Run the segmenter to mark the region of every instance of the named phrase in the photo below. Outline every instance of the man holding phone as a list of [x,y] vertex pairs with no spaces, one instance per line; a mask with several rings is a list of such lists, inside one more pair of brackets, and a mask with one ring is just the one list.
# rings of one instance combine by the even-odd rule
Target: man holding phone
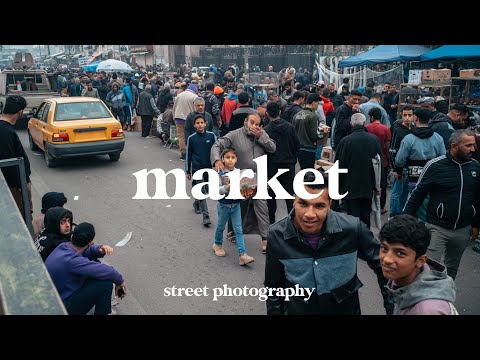
[[70,242],[60,244],[48,257],[44,263],[67,310],[70,315],[85,315],[95,306],[94,315],[107,315],[112,312],[111,305],[112,283],[115,283],[115,294],[121,299],[128,293],[123,276],[115,269],[108,265],[100,263],[97,259],[113,253],[113,249],[107,245],[98,245],[93,243],[95,232],[94,226],[89,223],[81,223],[75,227]]

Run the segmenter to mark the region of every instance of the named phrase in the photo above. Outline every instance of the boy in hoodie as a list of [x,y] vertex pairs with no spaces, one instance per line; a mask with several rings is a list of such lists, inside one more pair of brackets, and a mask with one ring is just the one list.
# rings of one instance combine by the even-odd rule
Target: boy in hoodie
[[45,261],[52,251],[60,244],[64,242],[69,242],[73,223],[73,213],[62,207],[57,206],[51,208],[46,212],[44,220],[45,222],[45,227],[34,241],[36,247],[41,256],[43,261]]
[[446,267],[426,257],[426,252],[430,242],[431,234],[429,229],[421,222],[412,216],[405,214],[397,216],[385,224],[380,231],[381,242],[379,255],[383,274],[389,281],[386,288],[394,298],[395,304],[393,315],[459,315],[453,304],[456,297],[456,289],[453,279],[447,275]]
[[43,195],[42,200],[42,206],[41,213],[35,217],[32,221],[33,228],[34,232],[34,236],[35,238],[39,235],[41,231],[45,226],[44,220],[46,212],[53,207],[63,207],[67,200],[63,192],[48,192]]
[[[230,147],[226,147],[222,152],[221,159],[224,169],[219,171],[219,178],[220,186],[219,193],[226,196],[219,200],[217,207],[218,211],[218,221],[215,233],[213,248],[215,255],[219,257],[223,257],[226,255],[223,246],[223,233],[225,228],[226,222],[230,219],[232,223],[233,230],[236,238],[236,243],[239,255],[239,264],[243,266],[254,261],[254,258],[246,254],[244,238],[242,227],[242,221],[240,203],[241,200],[226,199],[230,189],[229,179],[224,175],[231,171],[236,170],[235,165],[237,161],[236,150]],[[226,184],[221,180],[225,180]]]
[[[211,168],[210,157],[210,152],[213,145],[216,141],[216,137],[214,133],[206,130],[206,123],[204,114],[196,114],[193,120],[196,133],[189,136],[187,140],[186,159],[186,171],[188,180],[191,180],[193,174],[198,170]],[[193,204],[194,209],[197,214],[202,213],[203,215],[203,225],[207,226],[211,224],[206,199],[201,200],[195,200]],[[199,183],[208,181],[208,176],[205,171],[203,174],[203,180],[193,180],[192,187]],[[209,193],[205,185],[202,189],[204,193]]]

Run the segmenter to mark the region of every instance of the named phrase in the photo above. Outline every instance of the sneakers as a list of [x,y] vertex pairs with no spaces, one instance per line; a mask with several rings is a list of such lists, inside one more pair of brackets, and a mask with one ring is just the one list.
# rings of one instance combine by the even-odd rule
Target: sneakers
[[194,200],[193,207],[196,214],[200,214],[201,212],[200,206],[199,202],[195,201]]
[[250,256],[245,253],[239,256],[239,264],[242,266],[246,265],[250,263],[254,262],[254,258]]
[[264,241],[262,238],[262,254],[266,254],[267,242],[266,238]]
[[116,310],[115,309],[111,309],[111,312],[107,315],[117,315],[118,314]]
[[226,255],[224,249],[223,250],[223,245],[218,245],[214,243],[213,245],[213,249],[216,256],[220,257],[224,257]]
[[236,238],[234,232],[232,231],[233,232],[228,232],[226,236],[226,239],[233,244],[236,244]]
[[204,214],[203,217],[203,225],[206,226],[210,225],[211,223],[210,219],[208,214]]
[[475,243],[472,248],[474,251],[480,253],[480,242],[476,241],[475,242]]
[[186,161],[186,154],[182,154],[180,158],[181,161]]

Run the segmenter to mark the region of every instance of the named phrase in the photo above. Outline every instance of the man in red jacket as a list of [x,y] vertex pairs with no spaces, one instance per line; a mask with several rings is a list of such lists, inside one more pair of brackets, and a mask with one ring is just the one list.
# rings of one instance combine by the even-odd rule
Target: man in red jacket
[[230,121],[232,114],[240,105],[238,99],[238,94],[245,91],[243,84],[238,84],[236,89],[234,93],[230,93],[225,99],[222,108],[222,118],[226,127],[226,132],[222,134],[222,136],[230,131],[229,126]]

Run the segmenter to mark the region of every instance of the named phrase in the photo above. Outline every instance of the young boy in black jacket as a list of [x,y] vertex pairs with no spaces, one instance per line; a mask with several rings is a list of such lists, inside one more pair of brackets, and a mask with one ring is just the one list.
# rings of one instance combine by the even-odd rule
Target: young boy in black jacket
[[[201,169],[211,169],[210,156],[210,151],[213,145],[216,141],[216,137],[213,132],[205,131],[206,123],[203,114],[197,114],[194,118],[194,125],[196,132],[188,137],[187,141],[186,158],[186,169],[188,181],[192,179],[192,174]],[[202,213],[203,215],[203,223],[206,227],[211,224],[209,217],[208,209],[206,199],[201,200],[195,200],[193,204],[194,209],[197,214]],[[192,187],[202,182],[202,180],[193,180]],[[203,173],[203,181],[207,182],[208,178],[207,173]],[[203,193],[207,193],[208,189],[205,185],[202,190]]]

